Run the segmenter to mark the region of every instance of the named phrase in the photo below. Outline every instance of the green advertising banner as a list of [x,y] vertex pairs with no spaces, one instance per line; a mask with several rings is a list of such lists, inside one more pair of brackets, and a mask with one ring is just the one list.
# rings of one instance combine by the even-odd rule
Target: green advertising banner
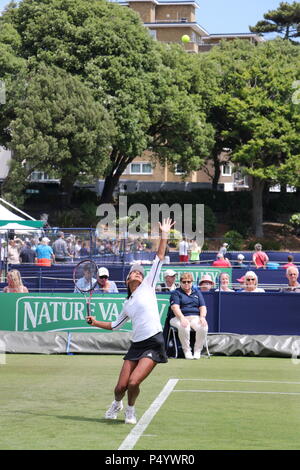
[[[178,273],[176,277],[176,281],[179,281],[181,273],[186,272],[191,273],[193,277],[193,281],[196,283],[203,275],[209,274],[215,283],[215,287],[218,287],[218,282],[219,276],[221,272],[225,272],[229,274],[230,282],[232,281],[232,268],[226,268],[206,266],[198,266],[200,265],[194,266],[191,265],[187,266],[179,266],[163,265],[160,275],[160,282],[164,282],[164,272],[169,269],[171,269],[177,273]],[[144,269],[146,273],[150,271],[151,265],[143,265]]]
[[[85,320],[86,312],[86,302],[85,297],[81,294],[40,294],[38,293],[26,294],[1,293],[0,330],[24,332],[64,331],[73,332],[107,332],[107,330],[101,330],[97,328],[88,326]],[[110,322],[115,320],[121,311],[125,296],[124,294],[96,294],[92,296],[91,305],[91,312],[97,319]],[[158,296],[158,304],[161,321],[163,326],[166,317],[169,305],[169,296]],[[131,322],[127,322],[120,331],[131,331]]]

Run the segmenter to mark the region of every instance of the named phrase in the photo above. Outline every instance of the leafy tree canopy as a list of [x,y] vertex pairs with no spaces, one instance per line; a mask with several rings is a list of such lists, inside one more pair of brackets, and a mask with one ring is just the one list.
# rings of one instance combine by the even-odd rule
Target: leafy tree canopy
[[287,3],[289,2],[281,2],[278,9],[268,11],[264,16],[264,20],[258,22],[256,25],[249,28],[251,32],[262,33],[262,34],[269,33],[278,33],[282,38],[291,40],[294,38],[300,37],[300,2]]

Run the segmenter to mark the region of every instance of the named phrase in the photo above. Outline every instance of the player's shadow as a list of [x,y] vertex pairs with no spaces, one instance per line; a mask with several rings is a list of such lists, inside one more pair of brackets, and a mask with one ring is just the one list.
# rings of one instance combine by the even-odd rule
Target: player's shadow
[[37,416],[52,417],[58,418],[59,419],[75,421],[99,423],[104,423],[109,425],[113,425],[124,424],[124,420],[119,419],[113,420],[108,420],[104,418],[92,418],[80,416],[68,415],[55,415],[47,413],[42,413],[30,411],[26,411],[20,410],[19,411],[15,411],[15,413],[25,414]]

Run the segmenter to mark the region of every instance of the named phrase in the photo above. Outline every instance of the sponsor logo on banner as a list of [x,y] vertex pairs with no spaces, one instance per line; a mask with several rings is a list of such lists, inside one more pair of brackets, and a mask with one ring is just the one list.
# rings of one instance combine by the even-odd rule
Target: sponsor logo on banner
[[[15,331],[72,331],[83,330],[88,331],[95,330],[99,332],[102,331],[97,328],[89,327],[86,323],[85,319],[86,315],[86,301],[84,297],[66,296],[62,297],[33,296],[32,295],[19,297],[16,302],[15,319]],[[124,300],[124,297],[98,297],[95,295],[92,299],[90,305],[91,314],[99,320],[110,322],[115,320],[121,312]],[[167,312],[168,306],[168,299],[161,299],[159,302],[159,311],[161,318]],[[119,331],[131,331],[131,322],[127,322]]]

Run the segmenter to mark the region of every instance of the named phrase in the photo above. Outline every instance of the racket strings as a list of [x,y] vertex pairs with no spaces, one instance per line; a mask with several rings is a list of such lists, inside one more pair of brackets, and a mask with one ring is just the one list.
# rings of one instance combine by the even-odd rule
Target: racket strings
[[82,293],[87,293],[93,291],[97,285],[98,277],[98,268],[94,261],[86,260],[81,262],[74,268],[73,277],[75,287]]

